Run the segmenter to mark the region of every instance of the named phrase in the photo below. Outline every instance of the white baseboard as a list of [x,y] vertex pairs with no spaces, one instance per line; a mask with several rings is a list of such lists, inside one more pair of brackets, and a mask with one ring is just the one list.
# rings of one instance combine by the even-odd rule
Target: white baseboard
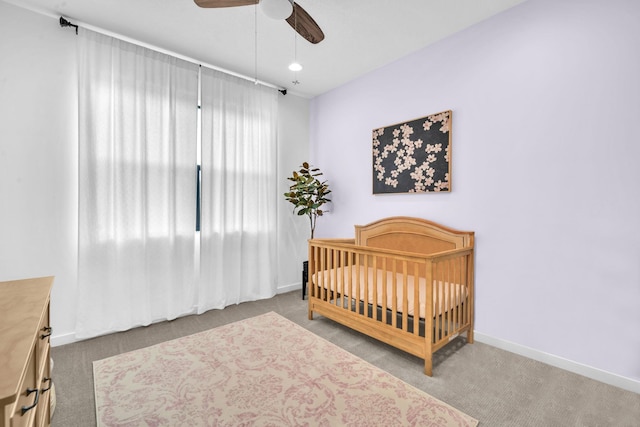
[[474,331],[474,336],[477,341],[541,362],[608,384],[636,393],[640,393],[640,381],[632,379],[573,361],[528,347],[515,343],[493,337]]
[[75,336],[75,333],[66,333],[68,334],[58,335],[53,335],[51,336],[51,340],[50,342],[52,347],[54,347],[73,343],[78,341]]
[[299,290],[300,290],[301,293],[301,283],[299,282],[277,288],[276,293],[279,294],[287,293],[292,291]]

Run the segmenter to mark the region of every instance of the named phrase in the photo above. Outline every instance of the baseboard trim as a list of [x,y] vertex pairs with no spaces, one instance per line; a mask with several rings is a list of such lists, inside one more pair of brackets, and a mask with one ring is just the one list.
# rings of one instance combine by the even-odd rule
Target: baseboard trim
[[640,394],[640,381],[621,376],[617,374],[606,371],[563,358],[512,342],[500,339],[474,331],[474,338],[479,342],[517,354],[556,367],[623,389]]
[[301,283],[299,282],[277,288],[276,293],[278,294],[282,294],[298,290],[301,292]]
[[66,333],[68,334],[57,335],[53,335],[51,336],[51,340],[50,342],[52,347],[55,347],[68,344],[74,343],[78,341],[79,340],[75,337],[75,333]]

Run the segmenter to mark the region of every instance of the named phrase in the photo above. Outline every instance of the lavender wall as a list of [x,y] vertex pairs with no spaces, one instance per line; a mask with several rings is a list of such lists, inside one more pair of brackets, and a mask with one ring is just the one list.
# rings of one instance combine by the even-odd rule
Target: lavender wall
[[[640,156],[640,66],[640,2],[629,0],[528,0],[519,6],[312,100],[311,110],[311,150],[313,162],[323,170],[333,189],[333,211],[319,222],[317,235],[321,237],[352,236],[353,226],[391,215],[410,215],[434,220],[449,226],[476,231],[476,329],[480,334],[626,378],[639,385],[640,375],[640,170],[636,165]],[[453,110],[452,193],[372,196],[371,130],[449,109]]]

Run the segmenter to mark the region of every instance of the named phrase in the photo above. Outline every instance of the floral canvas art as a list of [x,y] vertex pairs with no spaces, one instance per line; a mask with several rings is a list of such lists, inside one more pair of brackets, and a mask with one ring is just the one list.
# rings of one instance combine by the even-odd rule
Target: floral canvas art
[[452,111],[448,110],[410,121],[373,130],[373,194],[392,193],[406,193],[447,192],[451,191],[451,127]]

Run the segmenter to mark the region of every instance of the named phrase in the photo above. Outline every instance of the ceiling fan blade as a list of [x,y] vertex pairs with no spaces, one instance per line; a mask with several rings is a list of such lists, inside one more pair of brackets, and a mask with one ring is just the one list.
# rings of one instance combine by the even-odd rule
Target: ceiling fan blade
[[243,6],[257,4],[260,0],[193,0],[199,7],[206,8],[221,8],[230,7]]
[[305,39],[314,44],[321,42],[324,38],[324,34],[323,32],[313,18],[300,6],[294,2],[294,7],[293,12],[286,20],[293,29]]

